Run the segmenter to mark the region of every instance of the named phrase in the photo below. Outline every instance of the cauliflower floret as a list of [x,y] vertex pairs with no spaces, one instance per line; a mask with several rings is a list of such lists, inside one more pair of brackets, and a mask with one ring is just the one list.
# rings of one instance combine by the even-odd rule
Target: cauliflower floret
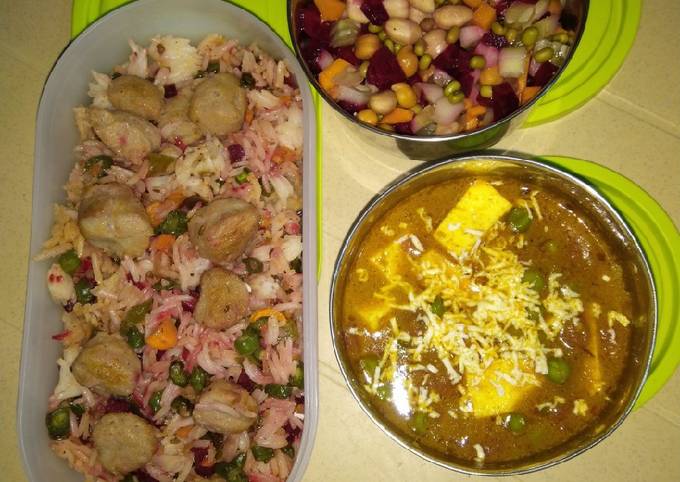
[[177,182],[188,191],[193,192],[207,200],[212,200],[213,196],[220,191],[220,175],[225,166],[226,161],[223,147],[217,138],[212,138],[197,146],[187,148],[184,154],[176,162],[175,170]]
[[71,371],[71,366],[77,357],[80,351],[80,347],[74,345],[64,349],[62,357],[57,362],[59,369],[59,378],[58,383],[54,390],[54,397],[59,401],[81,396],[86,389],[77,382]]
[[64,271],[59,264],[54,263],[47,272],[47,284],[50,295],[54,301],[60,304],[65,304],[70,300],[75,299],[75,295],[74,284],[71,276]]
[[[171,36],[161,36],[152,38],[151,44],[148,49],[148,55],[160,65],[161,69],[156,77],[156,83],[167,84],[175,84],[183,81],[192,79],[201,67],[201,57],[196,48],[190,44],[190,40]],[[169,72],[161,72],[165,68]]]

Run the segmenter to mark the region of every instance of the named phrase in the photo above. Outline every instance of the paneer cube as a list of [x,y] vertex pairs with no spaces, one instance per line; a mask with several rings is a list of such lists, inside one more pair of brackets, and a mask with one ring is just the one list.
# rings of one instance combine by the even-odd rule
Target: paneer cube
[[457,204],[447,215],[434,232],[435,239],[447,249],[456,255],[460,255],[465,251],[470,251],[481,235],[489,229],[512,208],[512,204],[499,193],[490,183],[478,179],[464,194]]
[[490,417],[507,413],[513,411],[530,392],[536,388],[534,385],[514,385],[498,373],[510,376],[513,366],[511,362],[506,360],[497,360],[487,369],[479,383],[472,385],[472,378],[466,377],[467,395],[472,404],[472,415],[477,418]]

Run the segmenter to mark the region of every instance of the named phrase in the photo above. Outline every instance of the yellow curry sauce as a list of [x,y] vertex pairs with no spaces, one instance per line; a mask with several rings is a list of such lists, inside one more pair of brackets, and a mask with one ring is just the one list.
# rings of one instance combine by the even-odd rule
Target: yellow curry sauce
[[634,308],[625,284],[619,256],[583,213],[559,195],[516,180],[489,176],[457,179],[430,186],[401,201],[378,220],[362,242],[351,267],[341,301],[342,340],[351,365],[379,412],[398,430],[412,435],[420,445],[460,459],[504,463],[559,445],[589,425],[607,405],[626,364],[629,350],[629,322]]

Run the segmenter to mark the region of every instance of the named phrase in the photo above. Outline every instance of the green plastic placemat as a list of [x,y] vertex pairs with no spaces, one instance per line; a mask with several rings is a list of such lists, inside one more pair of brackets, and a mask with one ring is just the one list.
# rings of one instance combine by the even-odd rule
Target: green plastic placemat
[[567,114],[583,105],[607,85],[622,65],[635,39],[640,17],[641,0],[590,0],[585,30],[573,58],[558,80],[531,110],[523,127],[530,127],[554,120]]
[[680,264],[680,234],[669,216],[654,199],[636,184],[625,177],[603,166],[587,161],[570,158],[548,156],[542,158],[574,173],[595,187],[610,200],[630,225],[646,254],[654,276],[658,300],[658,326],[656,342],[650,373],[636,406],[638,408],[652,398],[669,379],[680,362],[680,275],[678,271]]
[[[292,42],[288,31],[287,14],[287,3],[283,0],[229,0],[230,2],[251,12],[270,26],[284,41],[291,48]],[[90,24],[106,13],[134,0],[73,0],[71,34],[74,38]],[[316,203],[317,209],[317,279],[320,275],[321,269],[322,239],[322,211],[321,207],[322,191],[322,167],[321,158],[322,148],[321,133],[320,98],[314,88],[310,85],[312,96],[316,109],[317,130],[316,145],[317,150],[316,161],[317,177],[316,181],[317,195]]]

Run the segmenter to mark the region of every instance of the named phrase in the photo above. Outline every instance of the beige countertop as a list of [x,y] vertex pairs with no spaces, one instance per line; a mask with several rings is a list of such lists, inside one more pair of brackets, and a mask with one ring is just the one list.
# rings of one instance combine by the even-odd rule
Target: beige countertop
[[[619,172],[638,183],[659,201],[676,223],[680,225],[680,103],[680,56],[676,53],[680,40],[680,2],[645,0],[637,41],[620,72],[604,91],[579,110],[558,121],[542,126],[513,132],[497,147],[535,154],[557,154],[596,161]],[[24,481],[15,430],[15,410],[30,228],[34,119],[42,85],[56,57],[68,42],[71,0],[0,0],[0,145],[4,146],[0,159],[0,206],[0,247],[6,272],[0,297],[0,393],[0,423],[5,433],[0,439],[0,480]],[[323,111],[323,264],[319,290],[320,422],[306,480],[342,481],[453,480],[470,478],[428,464],[391,441],[364,415],[344,384],[332,351],[328,320],[328,291],[332,264],[348,227],[360,209],[383,185],[416,164],[395,153],[385,152],[355,136],[336,113],[326,106]],[[680,371],[676,373],[662,391],[643,408],[634,412],[614,435],[595,448],[569,462],[540,473],[514,479],[537,481],[680,481]]]

